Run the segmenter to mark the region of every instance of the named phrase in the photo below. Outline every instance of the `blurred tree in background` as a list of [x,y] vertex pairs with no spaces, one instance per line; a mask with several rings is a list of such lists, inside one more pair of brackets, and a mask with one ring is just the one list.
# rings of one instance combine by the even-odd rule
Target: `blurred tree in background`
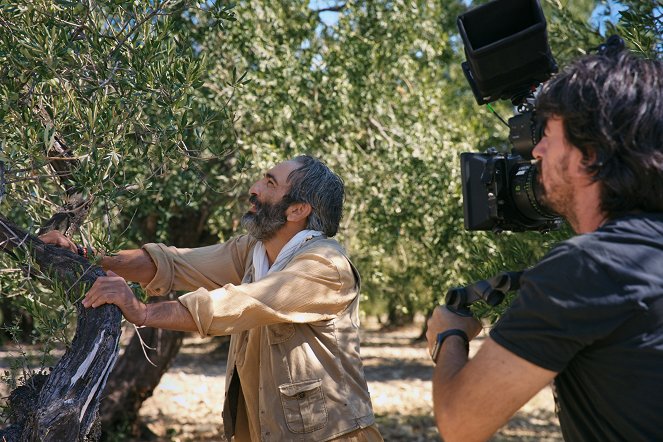
[[[35,231],[49,220],[69,220],[58,225],[84,243],[110,251],[154,240],[185,247],[223,241],[236,232],[250,181],[268,165],[303,152],[319,156],[345,179],[348,197],[340,237],[363,276],[364,310],[380,316],[387,325],[400,325],[431,309],[449,287],[485,278],[501,270],[524,269],[570,232],[501,234],[465,232],[463,225],[458,154],[493,147],[508,151],[507,130],[487,109],[477,106],[459,65],[464,58],[455,18],[469,6],[486,2],[378,0],[334,1],[239,1],[232,7],[220,1],[197,2],[153,0],[86,2],[5,0],[0,7],[0,213]],[[631,49],[660,59],[662,47],[661,3],[656,1],[574,1],[542,0],[552,50],[560,66],[598,46],[610,32],[620,34]],[[52,348],[54,338],[70,336],[72,313],[51,290],[27,279],[17,263],[2,256],[2,310],[5,333],[19,340],[36,339]],[[175,343],[159,365],[163,373],[182,337],[160,337]],[[508,103],[495,104],[503,118],[513,113]],[[135,404],[151,394],[152,384]]]
[[[224,73],[231,64],[240,68],[252,82],[230,103],[237,118],[237,138],[259,168],[304,150],[319,155],[346,179],[348,200],[341,238],[363,274],[365,309],[385,312],[387,324],[397,325],[411,320],[415,312],[426,312],[450,286],[484,278],[504,269],[521,269],[533,263],[553,243],[571,234],[568,230],[542,236],[538,233],[516,234],[469,233],[463,230],[458,161],[459,152],[483,150],[492,146],[508,150],[507,129],[485,109],[477,106],[459,66],[464,57],[455,22],[458,14],[466,10],[466,1],[329,1],[297,2],[263,2],[250,8],[236,7],[238,22],[222,39],[214,39],[203,46]],[[598,46],[607,32],[620,32],[631,48],[646,48],[649,55],[660,53],[660,9],[652,2],[623,2],[639,14],[617,15],[609,2],[582,1],[565,3],[550,0],[541,2],[548,19],[550,44],[560,66]],[[507,118],[513,111],[507,103],[496,103],[501,114]],[[607,19],[630,17],[628,24],[612,26]],[[639,35],[637,42],[628,36]]]

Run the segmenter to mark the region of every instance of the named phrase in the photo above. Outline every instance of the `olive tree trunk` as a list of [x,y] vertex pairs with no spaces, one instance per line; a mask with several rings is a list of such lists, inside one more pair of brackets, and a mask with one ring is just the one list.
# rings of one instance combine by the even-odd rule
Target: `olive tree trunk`
[[[112,434],[116,430],[121,429],[135,437],[139,436],[140,430],[139,410],[146,399],[152,396],[154,390],[178,353],[182,344],[184,333],[173,331],[150,328],[143,328],[132,337],[114,368],[105,389],[104,398],[100,410],[102,425],[104,433]],[[143,342],[154,350],[145,349],[149,357],[149,362],[146,358],[138,334],[139,332]]]
[[[78,313],[76,333],[71,345],[50,374],[37,376],[12,392],[9,399],[11,425],[0,432],[0,437],[10,441],[53,441],[97,441],[100,435],[98,410],[101,396],[109,374],[117,358],[120,333],[121,312],[116,306],[108,305],[94,309],[84,309],[80,300],[70,299],[75,303]],[[48,276],[41,280],[61,284],[74,299],[91,287],[97,277],[105,275],[102,269],[92,265],[86,260],[68,251],[47,245],[0,216],[0,250],[17,258],[28,274],[36,275],[38,271]]]

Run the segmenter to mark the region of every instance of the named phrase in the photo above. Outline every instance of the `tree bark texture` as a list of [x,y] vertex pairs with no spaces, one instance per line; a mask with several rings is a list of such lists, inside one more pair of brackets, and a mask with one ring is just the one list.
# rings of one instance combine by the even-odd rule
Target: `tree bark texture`
[[145,328],[138,331],[142,338],[143,342],[154,350],[146,349],[149,358],[155,365],[150,364],[145,358],[138,334],[134,334],[114,368],[105,389],[104,398],[100,410],[103,431],[121,428],[135,436],[140,434],[139,411],[144,401],[150,397],[177,354],[182,344],[184,333],[180,332],[150,328]]
[[[79,299],[75,303],[78,314],[77,330],[71,346],[46,378],[38,382],[27,382],[22,394],[14,394],[18,389],[10,395],[9,406],[21,410],[13,415],[12,426],[0,432],[0,436],[9,441],[31,442],[94,441],[98,440],[100,435],[98,407],[109,374],[117,358],[120,333],[121,312],[116,306],[108,305],[94,309],[84,309]],[[48,245],[14,225],[0,215],[0,250],[16,257],[18,252],[26,251],[33,259],[40,271],[55,279],[75,297],[83,293],[93,284],[97,277],[106,275],[101,268],[92,265],[86,260],[66,250]],[[28,267],[27,272],[34,275],[34,270]]]

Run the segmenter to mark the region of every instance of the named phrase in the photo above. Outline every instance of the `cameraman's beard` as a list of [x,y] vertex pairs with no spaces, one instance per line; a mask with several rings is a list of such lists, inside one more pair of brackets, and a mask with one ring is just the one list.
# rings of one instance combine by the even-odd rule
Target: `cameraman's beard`
[[541,160],[537,160],[537,161],[533,163],[532,167],[534,167],[534,173],[536,174],[536,178],[533,186],[534,196],[537,204],[538,204],[545,210],[557,213],[551,204],[548,193],[544,185],[543,180],[543,175],[541,165]]
[[[572,224],[576,219],[574,210],[575,204],[575,196],[574,189],[569,187],[570,185],[568,181],[564,180],[560,182],[556,183],[555,189],[546,188],[543,180],[542,163],[539,159],[535,164],[538,174],[537,178],[538,186],[537,199],[545,208],[563,217]],[[566,173],[568,170],[568,161],[563,160],[558,169],[558,172]]]
[[248,200],[255,205],[256,213],[248,212],[241,217],[241,223],[250,235],[261,241],[265,241],[273,238],[281,227],[286,223],[287,219],[285,212],[290,204],[283,199],[279,202],[275,204],[263,203],[259,202],[256,196],[252,195]]

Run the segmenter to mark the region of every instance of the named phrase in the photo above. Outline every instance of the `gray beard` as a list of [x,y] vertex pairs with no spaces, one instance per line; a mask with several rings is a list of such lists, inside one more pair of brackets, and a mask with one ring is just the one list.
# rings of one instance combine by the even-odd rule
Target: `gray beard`
[[250,235],[260,241],[264,241],[273,238],[276,234],[285,224],[287,220],[285,211],[289,205],[282,201],[276,204],[260,203],[256,203],[256,213],[246,212],[241,219],[241,223]]

